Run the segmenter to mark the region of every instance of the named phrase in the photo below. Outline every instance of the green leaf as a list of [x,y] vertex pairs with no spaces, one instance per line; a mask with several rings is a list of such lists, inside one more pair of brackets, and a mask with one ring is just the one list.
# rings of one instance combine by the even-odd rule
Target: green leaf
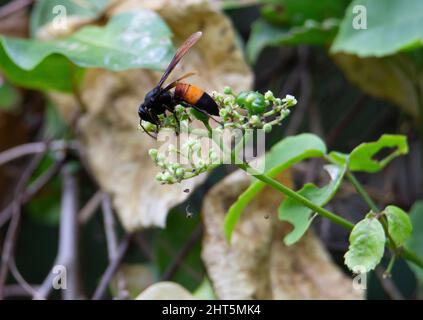
[[318,22],[313,20],[308,20],[301,26],[295,26],[291,28],[286,27],[274,26],[263,20],[259,20],[254,23],[252,27],[252,32],[246,47],[248,59],[252,62],[256,61],[259,54],[266,46],[293,45],[305,44],[314,45],[323,45],[331,42],[335,36],[339,23],[337,19],[328,19],[322,22]]
[[0,69],[15,83],[32,88],[43,89],[51,89],[63,91],[72,91],[72,67],[71,62],[80,67],[89,68],[102,68],[114,71],[120,71],[135,68],[146,68],[156,70],[162,70],[173,56],[173,48],[170,40],[171,32],[167,26],[157,14],[149,10],[142,10],[133,12],[125,12],[112,17],[105,27],[87,26],[66,38],[49,41],[27,40],[4,37],[0,37]]
[[359,273],[365,273],[374,269],[379,263],[383,256],[385,244],[385,239],[386,241],[384,230],[380,222],[375,218],[367,217],[356,224],[351,233],[349,239],[350,244],[349,249],[345,255],[345,263],[352,272]]
[[18,105],[21,99],[21,97],[18,91],[9,83],[5,81],[0,77],[0,110],[11,111]]
[[404,212],[401,208],[392,205],[385,208],[384,212],[388,220],[388,231],[390,235],[394,241],[397,246],[402,246],[407,240],[410,236],[413,228],[408,214]]
[[[411,48],[421,47],[421,43],[423,39],[423,30],[420,23],[423,19],[423,2],[420,0],[405,0],[401,1],[395,0],[354,0],[347,9],[347,13],[342,23],[338,34],[331,49],[332,52],[348,52],[363,57],[375,56],[379,57],[393,54],[403,50],[408,50]],[[360,13],[354,13],[353,8],[359,5],[365,7],[367,14],[367,29],[362,29],[354,28],[354,22],[360,17]]]
[[417,120],[419,114],[420,98],[417,83],[423,83],[423,72],[421,72],[421,62],[418,60],[423,60],[423,50],[420,49],[407,54],[403,53],[381,58],[370,57],[368,58],[360,58],[355,55],[341,53],[331,56],[336,64],[341,68],[348,80],[359,87],[363,92],[375,97],[392,102]]
[[[265,165],[265,169],[266,173],[269,177],[273,177],[290,167],[296,163],[305,159],[313,157],[321,157],[326,154],[326,147],[323,141],[318,136],[311,134],[305,133],[295,136],[285,138],[278,143],[266,154]],[[242,193],[231,207],[225,217],[224,228],[226,238],[230,241],[233,230],[244,209],[257,194],[261,190],[264,188],[265,184],[261,181],[255,180],[246,191]]]
[[[291,245],[299,241],[308,229],[313,219],[312,215],[313,211],[295,200],[291,198],[286,198],[281,204],[278,210],[279,214],[279,220],[291,223],[294,227],[293,231],[286,235],[283,242],[287,245]],[[319,206],[323,206],[329,202],[335,195],[341,184],[346,171],[346,166],[328,165],[325,168],[329,174],[331,181],[326,186],[319,188],[311,183],[306,184],[298,193]]]
[[[349,158],[349,169],[352,171],[360,171],[372,173],[382,170],[390,161],[397,157],[408,153],[408,147],[407,138],[402,135],[392,135],[384,134],[377,142],[362,143],[351,152]],[[395,148],[395,150],[390,153],[381,160],[374,159],[375,155],[384,148]]]
[[50,139],[62,137],[68,129],[68,125],[64,120],[58,110],[57,107],[50,102],[48,102],[45,109],[44,116],[44,127],[43,134],[45,139]]
[[[68,19],[73,19],[77,18],[86,21],[93,19],[98,18],[110,2],[110,0],[38,0],[35,4],[31,12],[30,23],[30,32],[33,37],[36,36],[40,28],[53,22],[55,18],[60,18],[62,13]],[[62,11],[64,7],[65,11]]]
[[17,85],[28,88],[42,90],[55,90],[63,92],[73,92],[72,78],[77,83],[82,76],[82,69],[75,67],[63,56],[55,55],[50,56],[47,60],[44,60],[33,69],[28,71],[20,68],[13,62],[5,52],[2,44],[2,38],[0,38],[0,70],[7,77],[9,81]]
[[[412,251],[418,256],[423,259],[423,201],[417,201],[413,206],[410,211],[410,219],[412,223],[413,228],[412,233],[409,239],[406,244],[406,247]],[[412,262],[408,262],[409,266],[414,272],[419,281],[423,283],[423,270]]]

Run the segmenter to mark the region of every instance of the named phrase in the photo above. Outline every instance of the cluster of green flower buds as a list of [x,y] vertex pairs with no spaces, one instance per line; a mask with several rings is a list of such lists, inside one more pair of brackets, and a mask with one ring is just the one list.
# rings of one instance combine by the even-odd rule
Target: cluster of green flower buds
[[[162,184],[170,184],[177,183],[201,174],[225,162],[228,157],[230,161],[233,157],[233,152],[237,153],[239,142],[234,151],[221,143],[226,133],[242,135],[234,141],[243,141],[251,130],[262,129],[267,133],[271,131],[273,126],[278,125],[290,114],[289,108],[296,105],[297,101],[294,96],[287,95],[284,99],[276,98],[270,90],[264,94],[254,91],[248,91],[235,94],[231,88],[226,87],[223,94],[217,93],[211,95],[219,106],[220,114],[219,120],[222,124],[212,128],[208,122],[208,116],[198,112],[194,109],[179,105],[175,107],[173,114],[159,114],[160,128],[166,128],[172,132],[178,130],[178,149],[174,144],[169,144],[160,150],[154,149],[149,150],[150,157],[161,170],[155,178]],[[188,124],[194,119],[202,120],[206,129],[192,128]],[[143,127],[148,131],[156,131],[156,125],[143,122]],[[210,141],[218,145],[219,155],[210,145]],[[182,144],[181,140],[188,136],[188,140]],[[207,140],[208,145],[205,144],[203,139]],[[234,142],[231,138],[230,143]]]
[[276,98],[271,91],[267,91],[264,95],[256,91],[248,91],[242,92],[236,95],[230,87],[226,87],[223,94],[213,92],[213,97],[220,106],[220,115],[226,128],[259,129],[263,129],[269,133],[274,125],[278,125],[288,116],[290,112],[289,108],[297,104],[295,97],[288,95],[284,99]]
[[160,152],[156,149],[150,149],[149,152],[150,157],[161,170],[156,176],[156,180],[164,184],[172,184],[181,182],[182,180],[189,179],[209,170],[214,167],[220,164],[218,156],[214,150],[208,150],[204,156],[201,144],[201,140],[194,140],[190,139],[182,145],[181,149],[177,149],[173,144],[169,144],[164,152]]

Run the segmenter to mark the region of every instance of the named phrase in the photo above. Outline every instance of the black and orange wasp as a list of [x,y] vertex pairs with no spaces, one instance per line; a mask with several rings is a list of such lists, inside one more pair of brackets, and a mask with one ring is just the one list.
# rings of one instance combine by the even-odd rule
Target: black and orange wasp
[[[157,129],[156,134],[161,124],[158,116],[168,111],[172,113],[176,119],[175,106],[179,104],[185,107],[191,107],[209,117],[219,115],[219,109],[217,104],[210,95],[200,88],[191,84],[180,82],[184,79],[193,75],[195,73],[188,73],[164,87],[162,86],[176,66],[184,56],[197,42],[202,37],[202,32],[199,31],[191,35],[178,49],[162,76],[157,86],[147,93],[143,102],[139,107],[138,112],[141,127],[151,136],[145,129],[142,124],[142,120],[155,124]],[[174,92],[169,91],[174,88]]]

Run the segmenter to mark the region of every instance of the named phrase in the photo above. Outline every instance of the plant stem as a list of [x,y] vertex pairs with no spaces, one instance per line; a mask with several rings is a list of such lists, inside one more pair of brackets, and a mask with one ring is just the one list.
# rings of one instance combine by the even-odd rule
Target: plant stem
[[[277,181],[267,175],[256,172],[248,163],[237,163],[236,165],[241,169],[251,174],[256,178],[261,181],[287,196],[299,202],[305,206],[311,209],[318,214],[347,229],[352,231],[354,224],[347,220],[315,204],[308,199]],[[349,172],[347,172],[347,176],[360,194],[373,210],[376,212],[380,211],[377,206],[370,197],[367,192],[357,179]],[[423,269],[423,259],[422,259],[406,248],[401,248],[401,256],[405,259],[415,264]],[[222,141],[217,141],[215,135],[212,135],[213,139],[219,146],[223,152],[232,153],[227,148]],[[396,246],[389,234],[387,235],[391,242],[389,247],[395,251]],[[208,127],[209,134],[210,136],[212,130]]]
[[350,171],[346,171],[346,176],[352,184],[356,190],[362,197],[367,204],[368,204],[370,208],[374,213],[378,213],[380,210],[377,205],[371,198],[363,186]]
[[[252,173],[253,176],[258,179],[289,197],[299,202],[305,206],[311,209],[315,212],[337,224],[342,226],[347,229],[351,231],[354,226],[354,224],[347,220],[315,204],[306,198],[277,181],[273,179],[264,174],[254,173],[254,169],[244,162],[243,164],[238,164],[238,167],[243,170]],[[408,261],[412,262],[418,266],[423,269],[423,260],[415,254],[406,248],[401,248],[401,256]]]
[[402,257],[407,260],[414,263],[422,269],[423,269],[423,259],[418,256],[412,252],[408,249],[404,247],[403,249],[402,247]]
[[[277,181],[269,177],[264,174],[258,174],[253,173],[253,176],[277,190],[283,193],[287,196],[299,202],[305,206],[311,209],[320,215],[350,230],[354,227],[354,224],[347,220],[319,206],[315,204],[311,201],[293,190],[289,188]],[[248,165],[244,163],[238,165],[241,169],[245,171],[255,170]]]
[[384,274],[384,277],[390,277],[391,275],[392,269],[394,265],[396,259],[396,255],[392,255],[391,259],[390,260],[387,268]]
[[[369,195],[362,184],[358,181],[353,173],[349,171],[347,171],[346,175],[349,180],[353,185],[358,193],[361,195],[364,200],[369,206],[371,210],[375,213],[379,213],[380,209],[378,206]],[[394,256],[398,256],[398,249],[391,235],[389,234],[388,223],[385,216],[383,214],[379,220],[382,225],[389,242],[389,247],[392,251]]]

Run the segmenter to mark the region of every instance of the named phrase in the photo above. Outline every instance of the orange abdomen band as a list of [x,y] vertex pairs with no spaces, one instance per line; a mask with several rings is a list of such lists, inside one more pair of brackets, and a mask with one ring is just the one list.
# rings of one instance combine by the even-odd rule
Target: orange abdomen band
[[199,100],[200,100],[204,93],[205,92],[201,89],[193,85],[182,83],[178,83],[175,88],[175,97],[179,99],[185,101],[190,104],[192,105],[196,105]]

